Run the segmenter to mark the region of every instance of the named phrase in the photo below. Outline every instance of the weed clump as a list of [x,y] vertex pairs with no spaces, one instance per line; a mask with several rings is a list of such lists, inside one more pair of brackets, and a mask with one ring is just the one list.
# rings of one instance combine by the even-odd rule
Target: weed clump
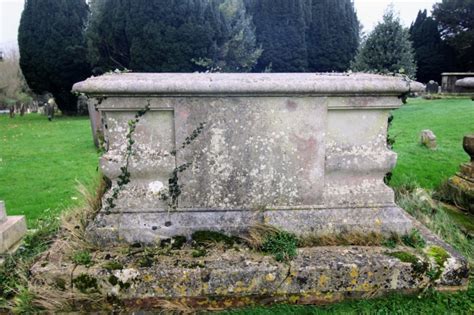
[[92,266],[93,264],[92,257],[89,251],[85,250],[80,250],[82,251],[77,251],[73,254],[72,259],[73,262],[78,265],[82,265],[88,267]]
[[88,293],[95,292],[98,290],[98,286],[97,279],[94,278],[86,274],[81,274],[81,275],[74,279],[73,282],[74,286],[82,293],[86,294]]
[[261,249],[264,253],[268,253],[273,255],[276,260],[280,262],[288,261],[292,259],[297,256],[298,239],[294,234],[283,231],[279,231],[278,233],[272,235],[268,235],[264,241],[262,245]]
[[421,234],[417,229],[413,229],[410,233],[402,236],[402,242],[407,246],[414,248],[418,248],[418,249],[426,247],[426,243]]
[[213,231],[198,231],[192,234],[192,239],[196,245],[200,246],[204,246],[215,243],[222,243],[229,247],[231,247],[236,243],[238,239],[235,237],[231,237],[221,233]]

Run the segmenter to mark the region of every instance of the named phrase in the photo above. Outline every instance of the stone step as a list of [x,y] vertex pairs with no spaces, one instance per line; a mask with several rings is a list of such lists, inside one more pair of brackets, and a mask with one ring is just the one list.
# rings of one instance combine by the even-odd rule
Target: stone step
[[4,201],[0,201],[0,255],[7,253],[14,245],[18,243],[25,234],[27,230],[26,221],[24,216],[7,216],[6,213]]
[[8,216],[6,221],[0,225],[0,254],[7,252],[10,248],[20,241],[25,234],[27,230],[25,216],[13,216],[9,217]]
[[[193,257],[190,249],[178,250],[169,254],[154,256],[145,266],[142,262],[139,248],[135,254],[122,255],[111,247],[94,253],[93,266],[87,267],[74,264],[65,252],[65,243],[59,241],[32,267],[33,278],[46,288],[61,283],[64,288],[79,297],[82,291],[117,298],[131,308],[126,311],[144,310],[170,302],[175,302],[197,309],[214,309],[280,302],[295,304],[326,304],[348,299],[374,297],[393,292],[406,293],[416,293],[432,286],[441,291],[451,291],[467,288],[469,273],[468,262],[448,245],[424,227],[417,225],[427,244],[422,252],[403,246],[392,249],[381,247],[341,246],[300,248],[296,258],[286,263],[278,262],[271,256],[245,249],[209,249],[205,257]],[[441,269],[429,253],[435,246],[438,252],[444,252],[445,257]],[[396,258],[404,254],[416,261]]]
[[4,201],[0,201],[0,224],[4,222],[5,220],[6,222],[6,213]]

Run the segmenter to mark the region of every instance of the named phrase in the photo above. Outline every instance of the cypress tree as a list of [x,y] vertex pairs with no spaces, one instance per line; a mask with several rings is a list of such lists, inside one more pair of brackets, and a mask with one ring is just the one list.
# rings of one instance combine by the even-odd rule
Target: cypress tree
[[221,16],[213,2],[206,0],[95,0],[99,2],[92,6],[98,13],[93,12],[88,33],[90,59],[94,66],[104,71],[123,68],[139,72],[191,72],[204,69],[192,60],[205,59],[217,60],[218,48],[223,42],[225,31]]
[[128,19],[128,11],[130,8],[130,0],[94,0],[90,2],[91,10],[91,14],[86,33],[88,48],[88,59],[93,69],[94,74],[100,74],[108,70],[122,69],[126,69],[130,68],[130,42],[126,32],[126,28]]
[[20,51],[20,64],[22,71],[29,86],[35,93],[41,94],[45,92],[52,92],[61,111],[66,114],[75,114],[77,110],[77,98],[70,92],[73,84],[88,77],[89,73],[89,68],[86,58],[86,47],[83,33],[88,14],[88,7],[85,0],[26,0],[20,23],[18,39]]
[[453,67],[452,62],[452,54],[450,54],[449,49],[442,41],[440,35],[438,22],[431,17],[427,17],[427,10],[419,11],[416,19],[410,28],[410,36],[413,44],[417,66],[417,71],[416,76],[418,81],[426,83],[432,80],[434,80],[440,83],[441,81],[441,73],[450,71]]
[[453,50],[456,56],[456,66],[459,71],[474,71],[474,0],[444,0],[441,2],[434,4],[432,13],[434,18],[439,24],[439,28],[443,39]]
[[225,36],[225,41],[219,47],[218,58],[212,62],[212,67],[225,72],[249,72],[253,70],[263,51],[257,44],[255,29],[252,16],[248,13],[245,5],[242,0],[217,0],[215,4],[222,16],[222,20],[224,24]]
[[306,40],[306,15],[305,8],[306,0],[261,0],[248,3],[254,18],[256,29],[258,43],[262,46],[263,52],[257,66],[257,71],[262,71],[268,68],[275,72],[303,72],[307,70],[308,64],[308,58]]
[[311,0],[309,10],[311,12],[307,34],[309,71],[318,72],[343,71],[347,70],[357,51],[359,43],[359,24],[353,4],[350,0]]
[[409,33],[407,29],[403,28],[398,17],[393,13],[393,8],[389,8],[389,10],[384,14],[383,21],[376,26],[363,45],[355,59],[352,68],[357,71],[369,71],[395,73],[402,72],[414,79],[416,72],[416,65],[414,59],[412,44],[409,38]]

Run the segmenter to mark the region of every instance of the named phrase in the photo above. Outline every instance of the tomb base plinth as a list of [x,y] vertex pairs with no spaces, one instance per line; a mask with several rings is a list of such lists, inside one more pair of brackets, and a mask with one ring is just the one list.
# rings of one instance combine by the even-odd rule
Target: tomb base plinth
[[26,233],[27,228],[25,218],[24,216],[7,216],[5,209],[4,202],[0,200],[0,256],[9,253],[22,238]]
[[[94,253],[92,265],[88,267],[74,265],[64,252],[65,242],[57,242],[31,270],[35,283],[45,288],[50,287],[60,291],[56,294],[77,296],[76,307],[81,310],[99,310],[119,308],[123,311],[152,311],[165,308],[172,310],[211,310],[278,303],[293,304],[328,304],[345,300],[376,297],[391,293],[416,294],[430,287],[440,291],[467,290],[469,275],[468,262],[448,245],[409,216],[404,214],[426,241],[426,245],[422,250],[401,246],[392,249],[376,246],[330,246],[298,248],[296,257],[286,262],[277,262],[273,256],[236,246],[232,247],[219,246],[207,249],[205,255],[196,258],[193,249],[167,250],[152,254],[152,250],[133,246],[124,255],[124,247],[103,249]],[[87,305],[95,299],[81,300],[84,292],[103,297],[118,304]],[[445,253],[443,261],[437,264],[435,256],[430,256],[432,252]],[[400,258],[405,256],[415,258],[409,262]]]

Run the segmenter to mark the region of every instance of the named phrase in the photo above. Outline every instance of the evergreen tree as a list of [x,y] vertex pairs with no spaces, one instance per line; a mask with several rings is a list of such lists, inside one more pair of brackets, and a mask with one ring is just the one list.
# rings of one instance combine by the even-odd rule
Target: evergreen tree
[[224,40],[225,34],[225,26],[218,8],[209,0],[96,0],[92,7],[98,12],[93,12],[88,30],[89,48],[90,59],[94,67],[99,67],[104,71],[119,68],[126,68],[139,72],[192,72],[203,68],[192,60],[207,59],[216,60],[220,46]]
[[416,65],[414,59],[414,54],[411,42],[409,38],[409,33],[407,29],[403,28],[398,17],[394,14],[393,9],[390,7],[383,16],[383,21],[377,25],[361,48],[352,66],[355,71],[369,71],[395,73],[401,72],[414,79],[416,72]]
[[439,24],[442,38],[456,51],[456,58],[458,62],[458,70],[463,71],[474,71],[474,0],[443,0],[442,2],[434,5],[433,10],[433,17]]
[[219,0],[215,3],[222,14],[223,21],[225,25],[225,41],[220,46],[217,60],[201,60],[201,64],[207,67],[215,68],[224,72],[248,72],[252,71],[261,55],[263,51],[257,44],[255,29],[252,16],[248,12],[242,0]]
[[88,51],[88,59],[93,69],[94,74],[100,74],[108,70],[110,70],[130,68],[130,42],[126,33],[126,27],[128,19],[129,0],[93,0],[90,2],[91,14],[86,32]]
[[311,12],[307,34],[309,71],[318,72],[344,71],[348,69],[350,64],[357,52],[359,41],[359,24],[353,4],[350,0],[312,0],[308,11]]
[[308,64],[308,57],[306,41],[306,21],[307,15],[306,8],[307,0],[261,0],[247,2],[249,8],[252,13],[256,27],[257,39],[258,43],[262,46],[263,52],[257,66],[257,71],[262,71],[268,68],[275,72],[303,72],[307,70]]
[[440,83],[441,81],[441,73],[450,71],[453,67],[451,61],[453,56],[448,47],[442,42],[438,27],[439,27],[438,22],[432,18],[427,16],[427,10],[419,11],[417,18],[410,28],[410,36],[413,44],[417,66],[417,71],[416,76],[418,81],[426,83],[432,80],[434,80]]
[[29,86],[35,93],[41,94],[45,92],[51,92],[54,96],[60,109],[66,114],[73,114],[77,112],[77,98],[70,92],[73,84],[88,77],[89,69],[86,57],[86,47],[83,32],[88,14],[88,7],[85,0],[26,0],[20,23],[18,39],[20,51],[20,64],[22,71]]

